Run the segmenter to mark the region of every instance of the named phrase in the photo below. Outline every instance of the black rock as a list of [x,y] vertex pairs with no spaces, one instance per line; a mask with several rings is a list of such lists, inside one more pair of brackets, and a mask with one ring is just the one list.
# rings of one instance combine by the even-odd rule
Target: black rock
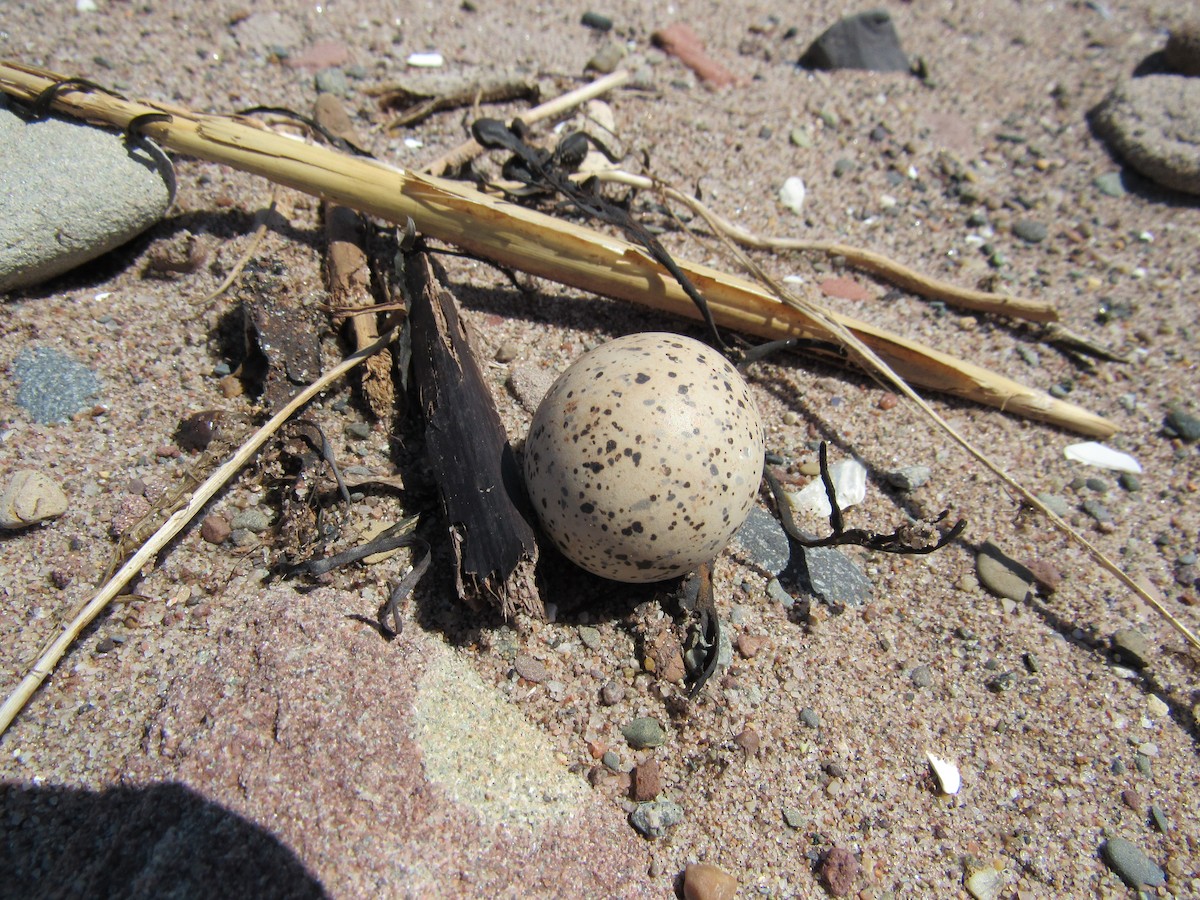
[[908,71],[911,65],[903,50],[889,13],[885,10],[877,9],[844,18],[832,26],[813,42],[798,61],[801,66],[814,69],[857,69],[881,72]]

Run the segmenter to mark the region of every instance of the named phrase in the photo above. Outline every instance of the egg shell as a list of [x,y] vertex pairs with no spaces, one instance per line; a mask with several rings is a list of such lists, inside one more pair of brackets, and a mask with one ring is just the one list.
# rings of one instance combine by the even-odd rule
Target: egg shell
[[583,355],[556,380],[535,413],[523,455],[527,488],[544,530],[567,558],[596,575],[623,582],[654,582],[687,573],[716,556],[748,516],[757,496],[763,464],[764,440],[761,421],[743,378],[722,355],[696,340],[668,333],[640,333],[613,340]]

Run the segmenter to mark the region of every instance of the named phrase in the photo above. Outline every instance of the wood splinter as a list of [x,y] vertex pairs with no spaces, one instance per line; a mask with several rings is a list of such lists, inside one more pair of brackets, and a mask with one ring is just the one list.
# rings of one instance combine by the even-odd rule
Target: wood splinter
[[406,256],[406,280],[410,295],[413,361],[425,426],[428,461],[442,497],[456,563],[456,585],[459,597],[471,603],[482,599],[496,606],[507,619],[519,611],[541,619],[546,615],[534,579],[538,550],[519,466],[474,353],[469,336],[441,267],[422,251]]

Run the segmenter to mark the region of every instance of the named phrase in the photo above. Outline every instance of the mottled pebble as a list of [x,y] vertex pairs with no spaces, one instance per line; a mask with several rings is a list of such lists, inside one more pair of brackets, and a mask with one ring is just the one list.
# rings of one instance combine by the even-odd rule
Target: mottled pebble
[[1028,568],[1006,556],[1000,549],[990,542],[986,542],[980,549],[976,557],[976,568],[980,582],[989,590],[999,596],[1018,602],[1023,601],[1029,592],[1035,579]]
[[845,848],[835,846],[826,853],[820,867],[820,876],[832,896],[846,896],[851,892],[861,870],[861,865],[853,853]]
[[1026,219],[1017,219],[1012,226],[1012,231],[1015,236],[1028,243],[1039,243],[1047,238],[1048,230],[1045,224],[1034,220]]
[[845,554],[833,547],[803,547],[803,555],[806,571],[800,578],[802,584],[827,603],[857,607],[862,605],[873,595],[874,585],[863,573],[857,564]]
[[702,863],[694,863],[687,866],[684,873],[684,900],[733,900],[737,892],[738,882],[733,876],[714,865]]
[[201,452],[207,449],[220,430],[222,415],[218,410],[205,410],[190,415],[180,420],[174,435],[175,442],[182,450],[190,452]]
[[363,440],[368,439],[371,435],[371,429],[370,425],[364,422],[355,422],[349,424],[346,429],[346,432],[349,437],[356,440]]
[[909,465],[889,473],[886,477],[888,482],[894,487],[901,491],[910,492],[916,490],[927,482],[932,477],[932,468],[922,465]]
[[781,605],[786,609],[790,609],[795,603],[795,599],[780,582],[778,578],[771,578],[767,585],[767,595],[773,600]]
[[633,773],[633,794],[635,801],[644,802],[655,799],[660,793],[662,788],[659,767],[655,760],[651,759],[636,766]]
[[1082,504],[1083,511],[1101,525],[1109,525],[1114,524],[1115,520],[1110,510],[1100,501],[1096,499],[1087,499]]
[[1119,660],[1129,666],[1140,669],[1149,665],[1152,658],[1153,649],[1151,643],[1141,632],[1131,628],[1124,628],[1114,633],[1111,640],[1114,652]]
[[807,707],[803,707],[800,712],[800,719],[803,724],[812,728],[818,728],[820,724],[819,714],[814,709]]
[[1122,802],[1130,809],[1140,813],[1143,807],[1143,800],[1136,790],[1132,788],[1126,788],[1121,793]]
[[1034,675],[1039,674],[1041,667],[1040,661],[1037,655],[1032,652],[1027,652],[1023,654],[1022,659],[1028,672]]
[[1157,695],[1151,693],[1146,700],[1146,709],[1148,714],[1154,718],[1160,718],[1169,714],[1170,710],[1168,705]]
[[614,681],[608,681],[602,688],[600,694],[600,698],[603,705],[608,706],[612,706],[621,702],[625,696],[625,688],[621,683]]
[[504,363],[508,363],[516,359],[520,351],[520,347],[515,341],[505,341],[495,352],[494,358],[497,362]]
[[332,94],[336,96],[347,96],[352,94],[346,72],[341,67],[328,67],[318,71],[314,77],[314,85],[317,92],[321,94]]
[[635,719],[622,728],[622,734],[629,745],[635,749],[641,749],[662,746],[666,741],[666,734],[661,724],[655,719],[651,717],[640,717]]
[[550,675],[544,663],[530,656],[522,654],[517,656],[513,667],[519,676],[529,682],[540,684],[549,680]]
[[1173,433],[1186,442],[1193,442],[1200,439],[1200,417],[1190,413],[1181,406],[1177,405],[1171,408],[1165,418],[1165,425]]
[[910,679],[915,686],[919,688],[928,688],[932,686],[933,682],[932,674],[929,666],[925,665],[914,667],[909,674]]
[[67,510],[68,498],[56,481],[44,473],[34,470],[20,470],[11,475],[0,494],[0,528],[13,530],[23,528],[61,516]]
[[601,757],[601,762],[605,767],[614,772],[622,772],[622,764],[619,754],[612,750],[606,750]]
[[601,636],[599,630],[591,626],[579,626],[578,633],[581,641],[588,649],[597,650],[601,645]]
[[1139,753],[1135,755],[1134,763],[1138,773],[1147,778],[1153,778],[1153,767],[1152,760],[1147,756]]
[[789,828],[796,829],[802,828],[808,821],[802,812],[797,807],[784,807],[782,810],[782,816],[785,823]]
[[987,680],[986,687],[994,693],[1004,693],[1010,690],[1016,685],[1017,679],[1017,674],[1013,671],[1007,671]]
[[256,534],[266,531],[270,526],[270,519],[267,513],[258,507],[250,507],[235,514],[230,525],[233,530],[243,530]]
[[1166,880],[1164,872],[1138,847],[1128,840],[1118,837],[1113,837],[1102,846],[1102,854],[1105,861],[1109,866],[1126,884],[1136,889],[1146,886],[1156,887],[1164,884]]
[[642,834],[652,839],[661,838],[671,828],[682,822],[684,818],[684,810],[680,805],[672,801],[651,801],[639,804],[630,816],[630,821],[634,828]]
[[762,635],[752,635],[747,633],[743,633],[738,636],[736,643],[737,650],[742,657],[748,659],[754,658],[761,650],[769,644],[769,638]]
[[92,400],[101,390],[101,382],[94,372],[64,353],[49,347],[25,347],[18,353],[13,364],[13,373],[19,384],[16,395],[17,403],[28,412],[35,422],[47,424],[65,421],[75,414],[92,405]]

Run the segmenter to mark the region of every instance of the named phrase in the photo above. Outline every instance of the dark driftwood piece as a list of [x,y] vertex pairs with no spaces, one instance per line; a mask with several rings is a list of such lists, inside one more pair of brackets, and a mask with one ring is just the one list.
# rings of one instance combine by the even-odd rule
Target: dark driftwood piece
[[496,605],[506,618],[519,611],[544,618],[544,609],[533,578],[538,552],[519,467],[475,355],[455,300],[445,284],[445,272],[424,253],[412,253],[406,259],[406,279],[410,295],[413,360],[425,427],[428,458],[443,500],[457,565],[457,586],[460,597],[471,602],[480,598]]

